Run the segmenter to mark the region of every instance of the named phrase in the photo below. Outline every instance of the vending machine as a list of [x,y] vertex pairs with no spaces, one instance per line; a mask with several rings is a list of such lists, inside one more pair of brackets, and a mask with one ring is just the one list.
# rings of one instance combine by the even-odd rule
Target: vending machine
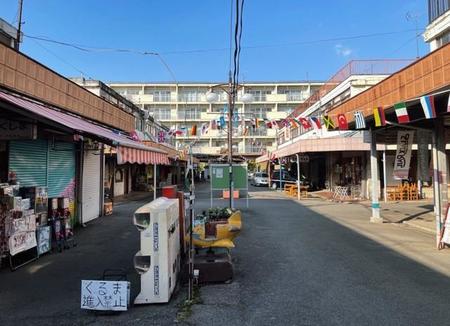
[[179,221],[179,203],[178,199],[170,199],[161,197],[139,208],[134,214],[134,223],[140,232],[140,239],[141,249],[136,254],[134,258],[134,265],[141,278],[141,291],[135,300],[135,304],[163,303],[168,302],[175,288],[180,268],[180,244]]

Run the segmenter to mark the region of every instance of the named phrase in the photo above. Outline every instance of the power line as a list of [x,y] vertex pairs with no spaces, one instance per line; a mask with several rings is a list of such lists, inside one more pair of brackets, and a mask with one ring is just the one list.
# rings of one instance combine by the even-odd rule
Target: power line
[[37,41],[35,40],[32,41],[36,43],[36,44],[47,52],[52,55],[59,60],[78,72],[83,76],[87,76],[89,79],[93,79],[93,78],[80,69],[76,67],[76,66],[64,59],[59,56],[52,51],[45,47]]
[[60,41],[50,39],[45,37],[25,35],[25,37],[29,38],[33,40],[38,40],[60,45],[70,47],[83,52],[92,53],[106,52],[127,53],[142,55],[150,55],[158,57],[158,58],[162,64],[169,73],[176,84],[178,84],[177,80],[173,71],[168,64],[161,54],[154,51],[143,51],[132,49],[108,48],[93,47],[87,46],[71,43]]
[[[120,52],[142,54],[152,54],[156,55],[156,53],[163,55],[187,54],[230,51],[230,47],[218,48],[197,49],[174,51],[144,51],[132,49],[97,47],[65,42],[52,39],[46,37],[29,35],[25,34],[24,36],[31,39],[35,39],[64,46],[72,47],[78,50],[86,52]],[[416,29],[408,29],[397,31],[385,32],[369,33],[356,35],[344,36],[314,40],[311,40],[272,44],[247,46],[243,46],[242,49],[252,49],[273,48],[303,45],[310,45],[330,42],[350,40],[387,36],[412,32],[416,32]]]

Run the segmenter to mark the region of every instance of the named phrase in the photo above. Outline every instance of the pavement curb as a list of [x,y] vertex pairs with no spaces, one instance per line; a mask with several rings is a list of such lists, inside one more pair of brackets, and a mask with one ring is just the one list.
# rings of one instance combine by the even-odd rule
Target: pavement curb
[[411,221],[403,221],[402,224],[404,224],[408,226],[412,227],[427,233],[429,234],[436,235],[436,233],[434,229],[431,229],[417,224]]

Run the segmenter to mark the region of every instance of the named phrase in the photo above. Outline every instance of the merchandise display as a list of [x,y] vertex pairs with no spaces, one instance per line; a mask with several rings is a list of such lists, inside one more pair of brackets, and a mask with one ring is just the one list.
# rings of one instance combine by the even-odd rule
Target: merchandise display
[[50,251],[54,247],[61,251],[75,245],[73,234],[73,230],[68,198],[48,198],[48,192],[47,187],[22,187],[18,184],[11,185],[7,183],[0,183],[0,263],[4,258],[9,258],[10,269],[14,270],[36,259],[41,255]]

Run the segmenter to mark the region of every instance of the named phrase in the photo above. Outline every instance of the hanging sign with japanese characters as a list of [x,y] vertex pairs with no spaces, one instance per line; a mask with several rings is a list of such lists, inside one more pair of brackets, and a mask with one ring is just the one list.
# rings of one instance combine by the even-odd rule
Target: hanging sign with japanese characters
[[115,281],[93,280],[82,280],[81,285],[81,309],[95,310],[126,311],[129,305],[130,299],[130,282],[124,281]]
[[410,162],[411,158],[412,146],[414,135],[414,131],[398,131],[397,138],[397,150],[395,158],[394,169],[393,174],[394,178],[399,180],[408,179],[409,174]]

